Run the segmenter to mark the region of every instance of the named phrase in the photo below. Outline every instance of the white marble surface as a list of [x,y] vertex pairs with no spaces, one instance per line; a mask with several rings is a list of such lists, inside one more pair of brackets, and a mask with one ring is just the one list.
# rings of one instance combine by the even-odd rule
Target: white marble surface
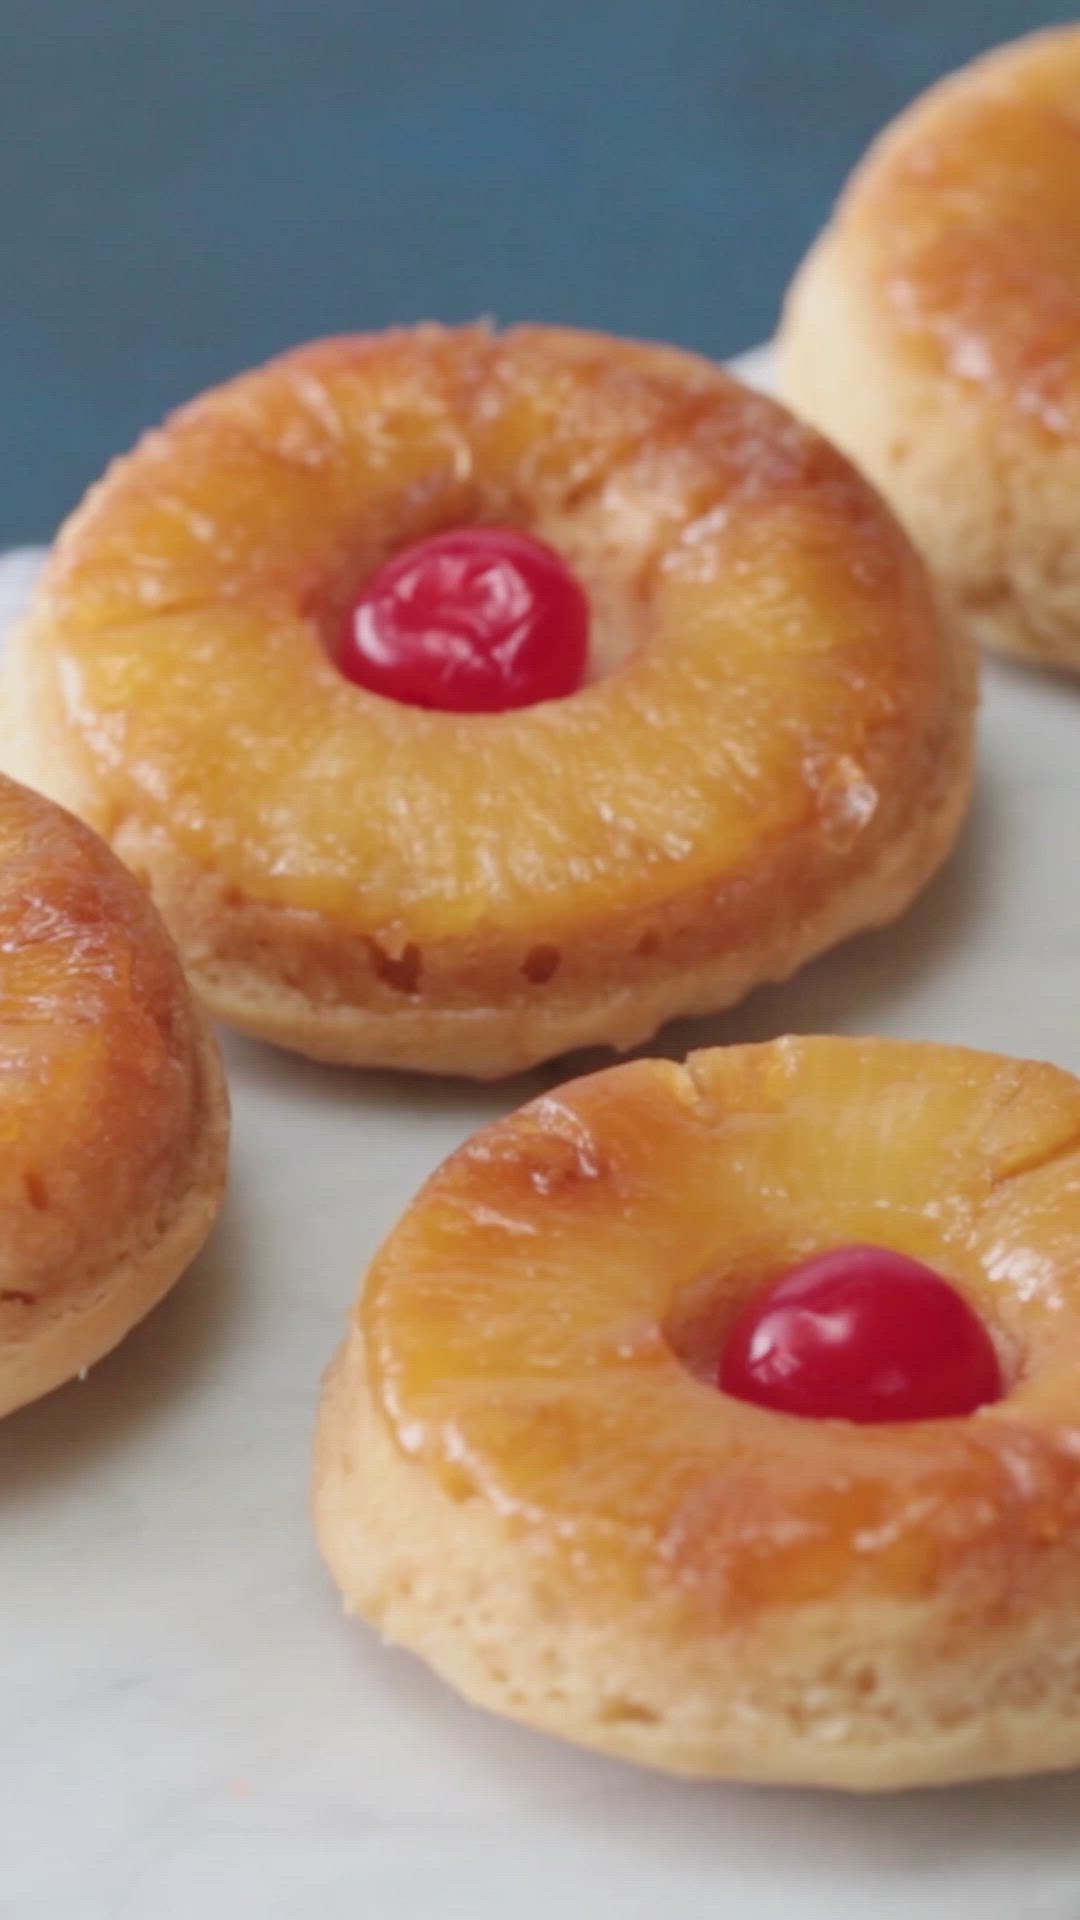
[[[366,1259],[423,1177],[468,1131],[533,1090],[537,1080],[488,1091],[316,1069],[240,1042],[229,1045],[237,1122],[231,1199],[214,1245],[174,1296],[93,1375],[0,1425],[0,1917],[20,1920],[426,1920],[465,1913],[482,1920],[1079,1920],[1080,1776],[874,1801],[678,1784],[579,1753],[470,1711],[414,1663],[343,1620],[313,1549],[305,1494],[316,1387]],[[727,1018],[669,1032],[666,1048],[794,1030],[873,1031],[956,1040],[1056,1059],[1080,1070],[1080,894],[1074,880],[1074,841],[1080,821],[1080,687],[1001,668],[988,673],[981,783],[972,825],[954,865],[896,931],[860,940]]]

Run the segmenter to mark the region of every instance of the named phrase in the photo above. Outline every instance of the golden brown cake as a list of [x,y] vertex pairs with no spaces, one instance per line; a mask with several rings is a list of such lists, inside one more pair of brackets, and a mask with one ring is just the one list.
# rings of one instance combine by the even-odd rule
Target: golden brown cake
[[1041,33],[995,52],[928,92],[880,137],[849,183],[831,223],[797,276],[787,301],[781,335],[781,389],[796,408],[844,447],[893,502],[969,628],[990,646],[1064,667],[1080,668],[1080,562],[1074,528],[1080,480],[1080,174],[1075,161],[1080,119],[1080,26]]
[[[899,914],[950,849],[969,795],[974,695],[972,658],[940,616],[922,567],[885,507],[842,457],[777,406],[687,353],[554,329],[425,328],[305,347],[193,403],[111,469],[64,529],[3,683],[11,765],[89,820],[150,886],[207,1005],[248,1031],[329,1060],[495,1077],[589,1042],[629,1047],[674,1015],[718,1009],[854,931]],[[344,608],[386,557],[441,531],[480,523],[528,530],[571,562],[593,609],[587,684],[569,696],[498,714],[427,711],[349,683],[334,658]]]
[[173,946],[143,890],[99,839],[59,807],[0,777],[0,1209],[5,1228],[0,1266],[0,1414],[8,1413],[91,1366],[162,1298],[202,1246],[221,1205],[227,1152],[228,1102],[216,1047],[192,1001]]
[[[867,1039],[799,1039],[620,1066],[564,1087],[479,1133],[432,1178],[376,1258],[345,1342],[326,1379],[317,1440],[315,1493],[319,1539],[348,1607],[421,1656],[473,1701],[576,1741],[679,1773],[872,1789],[1019,1773],[1080,1763],[1080,1083],[1056,1069],[953,1048]],[[819,1250],[868,1240],[935,1266],[979,1318],[1000,1359],[1001,1397],[965,1416],[868,1425],[780,1413],[717,1389],[712,1361],[755,1289]]]

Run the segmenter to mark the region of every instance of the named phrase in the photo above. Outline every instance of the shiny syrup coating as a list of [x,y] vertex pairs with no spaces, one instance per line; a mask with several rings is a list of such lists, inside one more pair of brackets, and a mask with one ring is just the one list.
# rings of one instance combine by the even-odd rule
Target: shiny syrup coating
[[25,1337],[31,1315],[48,1311],[53,1297],[70,1294],[74,1274],[90,1289],[127,1245],[134,1222],[153,1218],[155,1205],[166,1210],[178,1175],[186,1176],[199,1107],[194,1018],[177,957],[142,888],[94,836],[61,810],[6,779],[0,779],[0,1211],[6,1226],[0,1260],[0,1343]]
[[[786,914],[796,922],[894,836],[930,775],[952,707],[947,648],[923,570],[868,487],[839,456],[776,406],[687,354],[555,330],[428,329],[304,348],[195,402],[114,469],[68,526],[50,569],[29,643],[55,728],[103,823],[122,817],[238,898],[331,917],[336,929],[397,953],[444,943],[518,957],[539,942],[568,946],[616,914],[635,938],[707,888],[713,937],[734,945],[766,939],[782,870]],[[332,660],[347,609],[379,566],[402,547],[477,520],[523,528],[555,547],[573,568],[591,601],[597,676],[570,697],[495,714],[438,713],[374,697],[345,681]]]
[[905,348],[961,385],[992,392],[1010,414],[1053,435],[1074,434],[1080,425],[1080,30],[1074,27],[1033,36],[990,55],[930,92],[889,129],[855,178],[840,209],[841,228],[856,237],[875,301]]
[[[730,1620],[769,1606],[826,1599],[841,1586],[900,1600],[951,1591],[993,1611],[1011,1600],[1080,1525],[1080,1083],[1059,1071],[954,1049],[884,1041],[801,1039],[693,1055],[686,1069],[658,1060],[622,1066],[561,1088],[476,1136],[434,1176],[375,1261],[359,1311],[373,1398],[399,1444],[458,1499],[474,1494],[511,1519],[582,1604],[602,1609],[645,1586],[678,1610]],[[954,1278],[1004,1354],[1006,1395],[968,1418],[870,1426],[790,1419],[715,1391],[715,1359],[727,1329],[755,1290],[824,1245],[862,1244],[874,1237]]]

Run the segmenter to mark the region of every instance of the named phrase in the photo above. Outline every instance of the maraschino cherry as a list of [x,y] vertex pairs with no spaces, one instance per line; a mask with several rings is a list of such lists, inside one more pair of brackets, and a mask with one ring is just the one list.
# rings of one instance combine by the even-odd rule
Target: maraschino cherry
[[751,1300],[730,1329],[718,1369],[718,1384],[727,1394],[790,1414],[871,1423],[961,1416],[1001,1397],[1003,1384],[999,1361],[988,1331],[959,1292],[932,1269],[897,1252],[860,1244],[826,1252],[794,1268]]
[[589,605],[582,587],[562,558],[541,540],[505,527],[472,527],[437,535],[398,553],[373,575],[348,611],[338,665],[347,678],[383,696],[416,706],[460,712],[495,712],[566,696],[582,685],[589,637]]

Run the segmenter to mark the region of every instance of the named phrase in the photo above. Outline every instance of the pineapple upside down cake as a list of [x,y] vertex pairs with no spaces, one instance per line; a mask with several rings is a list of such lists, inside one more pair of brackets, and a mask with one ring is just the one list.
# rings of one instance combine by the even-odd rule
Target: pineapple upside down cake
[[4,688],[8,766],[87,819],[149,885],[206,1004],[241,1028],[328,1060],[495,1077],[584,1044],[633,1045],[675,1015],[719,1009],[854,931],[898,914],[950,850],[970,792],[974,696],[973,657],[941,614],[921,563],[883,503],[840,454],[777,406],[690,353],[552,328],[427,327],[306,346],[195,401],[111,468],[64,529],[9,661]]
[[957,616],[987,645],[1070,669],[1080,668],[1080,555],[1075,530],[1080,471],[1080,25],[1073,23],[1000,48],[928,91],[879,138],[843,193],[837,213],[792,284],[781,335],[781,385],[793,404],[845,448],[894,503],[933,567]]
[[379,1253],[324,1390],[316,1443],[315,1502],[320,1542],[349,1607],[416,1652],[471,1700],[573,1740],[678,1773],[859,1788],[897,1787],[1076,1765],[1080,1753],[1080,1083],[1061,1070],[948,1047],[863,1039],[797,1039],[618,1066],[566,1086],[478,1133],[434,1175]]
[[164,1295],[199,1251],[219,1210],[224,1185],[228,1135],[228,1102],[217,1049],[190,997],[175,950],[145,892],[94,834],[54,804],[0,776],[0,1202],[5,1228],[0,1264],[0,1414],[5,1414],[80,1373],[107,1352]]

